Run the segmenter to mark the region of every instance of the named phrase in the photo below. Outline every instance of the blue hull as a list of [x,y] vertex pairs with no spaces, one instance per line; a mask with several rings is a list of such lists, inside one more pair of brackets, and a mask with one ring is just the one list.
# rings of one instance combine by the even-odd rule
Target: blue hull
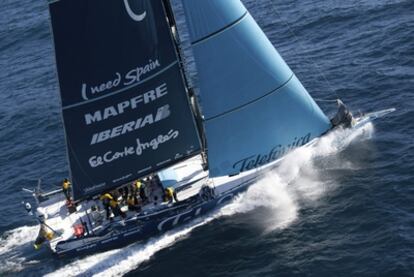
[[126,220],[124,226],[117,222],[113,222],[109,227],[97,234],[90,234],[81,238],[66,240],[57,244],[55,253],[60,257],[74,257],[122,247],[134,242],[141,241],[163,233],[198,217],[205,215],[214,210],[224,206],[238,194],[246,190],[257,178],[253,177],[238,186],[228,191],[208,200],[203,199],[198,195],[182,202],[176,203],[172,206],[147,215],[140,214],[136,217]]

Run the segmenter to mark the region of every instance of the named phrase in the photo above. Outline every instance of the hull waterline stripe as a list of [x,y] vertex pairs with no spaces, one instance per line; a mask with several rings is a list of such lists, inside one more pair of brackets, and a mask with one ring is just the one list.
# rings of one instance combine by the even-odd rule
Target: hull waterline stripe
[[247,10],[240,18],[226,26],[206,36],[191,43],[192,45],[193,46],[194,46],[207,40],[211,38],[220,34],[230,28],[236,25],[242,21],[248,14]]
[[80,106],[100,100],[117,94],[125,91],[140,85],[158,76],[171,68],[177,64],[178,64],[178,61],[174,61],[174,62],[167,66],[166,67],[155,74],[144,79],[138,82],[120,89],[112,92],[105,95],[88,100],[84,101],[74,104],[68,105],[61,108],[64,110]]

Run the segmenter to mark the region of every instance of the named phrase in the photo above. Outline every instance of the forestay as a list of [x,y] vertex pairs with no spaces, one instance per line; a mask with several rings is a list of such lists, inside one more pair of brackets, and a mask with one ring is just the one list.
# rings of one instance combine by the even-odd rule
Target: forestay
[[198,71],[200,92],[198,96],[204,118],[210,176],[231,175],[263,165],[280,157],[292,148],[302,145],[330,129],[330,122],[310,96],[239,0],[183,0],[187,24],[189,28],[196,63]]
[[94,195],[165,167],[200,151],[200,145],[178,61],[177,55],[168,24],[162,0],[121,0],[113,1],[91,0],[62,0],[49,2],[54,37],[56,58],[68,152],[75,200],[91,195]]

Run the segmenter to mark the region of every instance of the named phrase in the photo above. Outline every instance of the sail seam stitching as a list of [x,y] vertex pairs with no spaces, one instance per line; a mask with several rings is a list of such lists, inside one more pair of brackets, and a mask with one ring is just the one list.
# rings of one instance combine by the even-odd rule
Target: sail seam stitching
[[278,87],[274,89],[268,93],[265,94],[260,97],[253,100],[249,102],[237,107],[230,110],[214,116],[205,120],[205,121],[209,121],[233,112],[243,108],[260,100],[276,92],[280,89],[288,84],[292,79],[294,75],[293,72],[292,74],[287,81]]
[[210,39],[210,38],[215,36],[225,31],[230,28],[239,23],[248,15],[248,11],[246,11],[240,18],[233,22],[218,30],[206,36],[195,41],[190,44],[193,46],[194,46],[197,44],[201,43],[206,40]]
[[112,92],[108,94],[78,103],[72,104],[61,108],[64,110],[80,106],[106,98],[112,96],[130,89],[140,85],[150,80],[163,73],[178,63],[178,61],[174,61],[174,62],[167,66],[166,67],[155,74],[144,79],[138,82],[120,89]]

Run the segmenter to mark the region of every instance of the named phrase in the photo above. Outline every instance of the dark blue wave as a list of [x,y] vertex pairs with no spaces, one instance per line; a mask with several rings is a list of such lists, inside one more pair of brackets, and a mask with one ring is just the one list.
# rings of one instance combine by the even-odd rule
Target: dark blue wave
[[[414,45],[414,1],[405,0],[298,1],[244,0],[246,6],[299,78],[315,98],[332,99],[340,96],[355,113],[394,107],[398,110],[385,119],[375,122],[373,139],[354,144],[337,154],[315,163],[319,176],[317,181],[325,186],[326,192],[315,202],[298,199],[298,218],[288,226],[265,232],[257,221],[270,222],[277,211],[264,207],[247,212],[217,219],[193,231],[190,236],[161,251],[127,275],[154,276],[351,276],[358,275],[381,276],[414,276],[414,270]],[[45,1],[23,1],[2,0],[0,4],[0,214],[1,247],[12,236],[9,232],[24,225],[36,225],[25,213],[20,202],[31,198],[20,190],[24,187],[33,187],[39,178],[45,179],[45,187],[50,189],[68,174],[52,43],[49,27],[47,5]],[[24,276],[52,272],[73,261],[58,261],[45,251],[33,252],[29,242],[0,255],[1,259],[11,261],[0,269],[0,274],[20,275]],[[198,82],[193,61],[189,56],[191,80]],[[321,106],[329,113],[333,110],[328,104],[320,102]],[[188,53],[188,34],[183,37],[185,49]],[[177,13],[181,25],[183,18]]]

